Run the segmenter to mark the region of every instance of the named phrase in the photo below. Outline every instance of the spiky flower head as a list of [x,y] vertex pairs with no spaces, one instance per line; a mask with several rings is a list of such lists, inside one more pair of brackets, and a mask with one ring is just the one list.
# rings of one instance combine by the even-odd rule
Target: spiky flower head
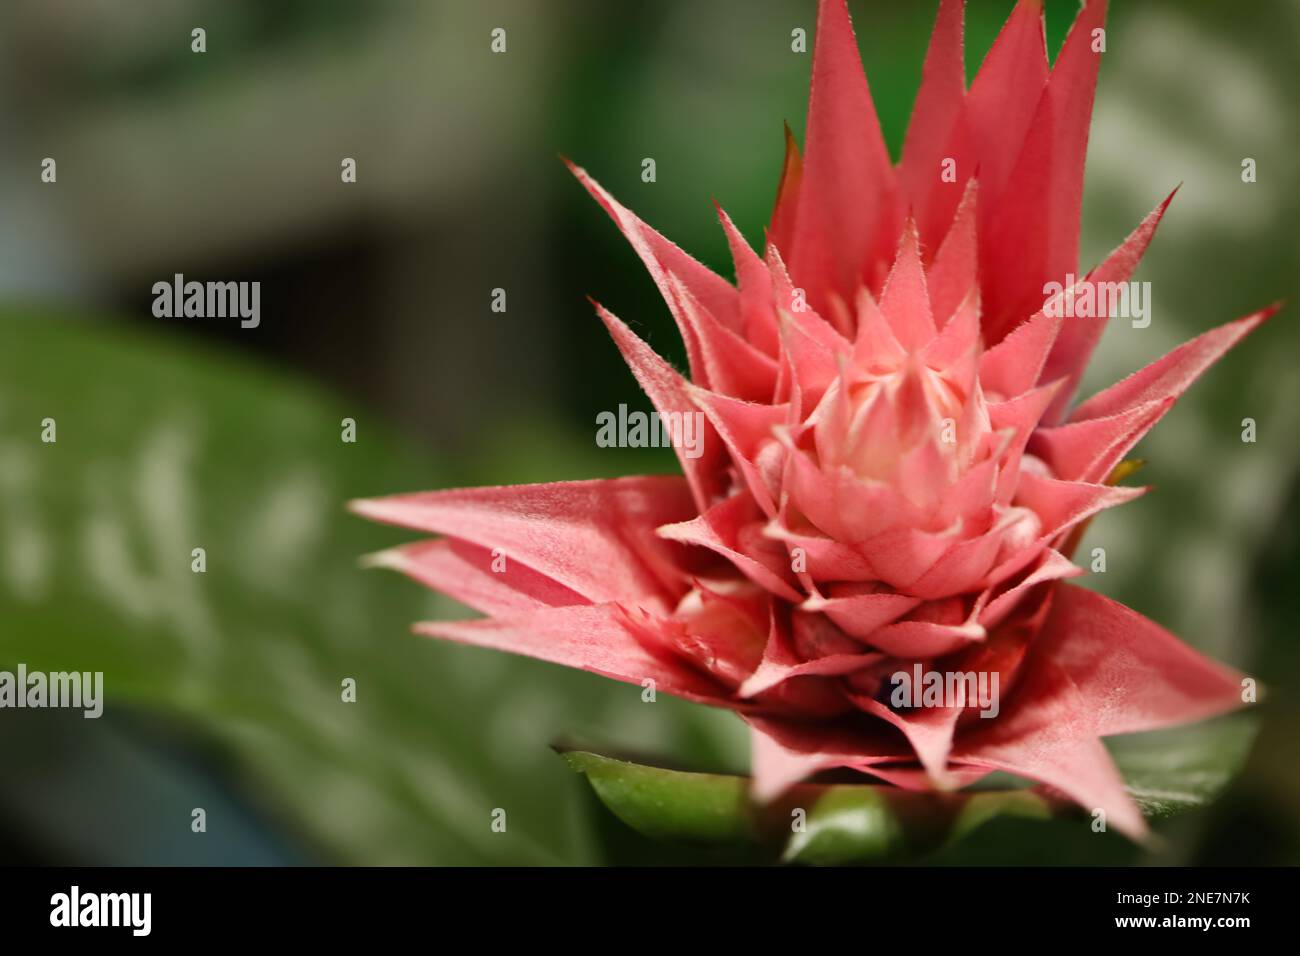
[[[384,553],[383,562],[488,614],[480,620],[418,624],[421,632],[578,667],[736,711],[754,731],[754,793],[763,799],[824,768],[849,767],[901,788],[954,788],[999,769],[1038,781],[1089,808],[1104,808],[1117,829],[1139,838],[1146,829],[1099,738],[1199,719],[1240,706],[1239,675],[1201,656],[1149,620],[1066,579],[1083,573],[1070,556],[1085,521],[1144,492],[1111,482],[1126,454],[1200,373],[1270,314],[1264,311],[1210,331],[1071,409],[1074,391],[1108,315],[1064,317],[1063,301],[1089,288],[1128,281],[1170,200],[1165,200],[1076,286],[1082,177],[1106,3],[1088,0],[1049,69],[1039,2],[1019,2],[968,90],[964,81],[961,0],[942,0],[900,164],[889,162],[843,0],[821,0],[804,155],[789,141],[767,243],[760,257],[719,211],[735,263],[736,285],[713,273],[634,216],[577,166],[571,169],[626,235],[660,289],[686,343],[690,374],[682,376],[602,306],[596,309],[649,398],[667,420],[700,414],[707,423],[701,454],[679,453],[685,475],[436,492],[357,502],[360,513],[443,537]],[[924,673],[963,693],[934,698],[897,692]]]

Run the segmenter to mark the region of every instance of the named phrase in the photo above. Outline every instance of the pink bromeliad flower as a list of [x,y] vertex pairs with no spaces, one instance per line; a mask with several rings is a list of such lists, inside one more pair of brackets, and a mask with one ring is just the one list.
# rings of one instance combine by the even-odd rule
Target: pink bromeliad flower
[[[1083,169],[1106,3],[1088,1],[1049,70],[1039,1],[1017,5],[969,89],[964,84],[961,0],[942,0],[900,164],[889,162],[843,0],[821,0],[804,157],[790,142],[764,256],[756,255],[721,212],[737,275],[732,286],[620,206],[579,167],[572,170],[624,233],[655,279],[688,345],[689,378],[679,374],[606,309],[596,308],[639,382],[662,416],[705,415],[703,454],[679,453],[684,475],[429,492],[355,502],[363,516],[443,536],[384,553],[383,562],[487,614],[485,619],[417,624],[419,632],[580,668],[736,711],[753,729],[753,792],[762,800],[821,770],[848,767],[900,788],[953,788],[1000,770],[1034,780],[1090,809],[1101,808],[1120,831],[1141,838],[1146,828],[1100,738],[1198,720],[1241,706],[1240,675],[1200,655],[1139,613],[1063,580],[1082,573],[1069,556],[1086,520],[1145,491],[1108,481],[1127,453],[1205,369],[1268,316],[1264,311],[1209,331],[1071,409],[1072,395],[1106,318],[1065,317],[1043,288],[1076,273]],[[897,674],[982,675],[1001,697],[994,708],[970,698],[896,701]],[[1167,198],[1083,282],[1127,282],[1157,228]]]

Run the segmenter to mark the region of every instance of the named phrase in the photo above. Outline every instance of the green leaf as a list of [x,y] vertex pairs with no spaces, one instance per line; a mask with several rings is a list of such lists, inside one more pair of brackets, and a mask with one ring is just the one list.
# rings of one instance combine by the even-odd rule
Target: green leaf
[[1022,790],[954,794],[914,793],[891,787],[853,784],[803,785],[791,789],[778,801],[760,808],[748,798],[749,781],[746,777],[678,771],[638,764],[585,751],[562,752],[570,767],[586,776],[597,796],[619,819],[645,836],[689,844],[762,849],[770,858],[788,862],[827,864],[899,861],[916,858],[963,836],[993,816],[1003,814],[1039,819],[1070,810],[1040,794]]
[[648,836],[660,839],[675,839],[694,844],[756,842],[756,819],[752,816],[746,793],[747,779],[735,776],[678,772],[614,759],[583,751],[567,751],[564,755],[570,766],[584,774],[603,803],[629,826]]
[[[585,751],[562,751],[571,768],[585,775],[598,798],[620,820],[647,837],[696,845],[730,846],[745,850],[760,849],[773,861],[826,865],[911,861],[953,845],[989,821],[1000,818],[1039,820],[1076,817],[1081,827],[1089,824],[1079,808],[1032,788],[974,789],[956,793],[918,793],[874,784],[806,784],[794,788],[773,804],[760,808],[748,798],[749,781],[746,777],[686,772],[638,764]],[[1132,794],[1148,817],[1159,818],[1209,802],[1244,761],[1255,726],[1248,716],[1236,715],[1189,727],[1116,739],[1111,745]]]
[[[409,626],[426,618],[473,615],[398,574],[358,568],[359,557],[420,535],[368,523],[345,512],[347,499],[441,487],[451,483],[446,466],[395,435],[360,402],[337,399],[303,380],[222,352],[61,313],[0,315],[0,669],[104,671],[105,718],[76,721],[74,740],[110,753],[109,734],[153,729],[187,738],[181,753],[214,754],[221,785],[308,860],[386,864],[583,863],[597,854],[590,823],[577,810],[577,781],[552,759],[548,745],[557,735],[611,728],[639,746],[694,753],[694,759],[727,759],[714,727],[731,716],[664,699],[641,725],[640,689],[537,662],[416,637]],[[20,775],[5,784],[6,817],[37,845],[67,846],[67,817],[89,820],[106,863],[134,852],[134,835],[188,831],[193,800],[182,786],[97,802],[92,779],[49,798],[36,775]],[[53,711],[22,722],[0,718],[0,759],[21,767],[55,732]],[[357,443],[341,442],[341,419],[356,419]],[[206,549],[206,572],[190,570],[195,547]],[[356,703],[341,700],[343,679],[356,680]],[[57,442],[40,440],[45,418],[55,419]],[[70,781],[87,766],[70,760],[59,776]],[[506,832],[491,829],[496,808],[507,811]],[[216,813],[209,830],[231,833]]]
[[1198,724],[1141,734],[1112,738],[1107,743],[1131,795],[1148,818],[1161,819],[1208,804],[1218,795],[1244,764],[1257,731],[1257,722],[1251,714],[1239,713]]

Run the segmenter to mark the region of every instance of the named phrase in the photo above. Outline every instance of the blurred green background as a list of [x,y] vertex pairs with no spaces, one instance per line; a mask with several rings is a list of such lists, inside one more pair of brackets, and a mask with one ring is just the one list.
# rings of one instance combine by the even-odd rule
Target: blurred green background
[[[712,199],[758,244],[780,173],[783,119],[803,132],[810,56],[790,52],[790,30],[815,26],[814,2],[659,3],[281,0],[20,0],[0,7],[0,503],[0,668],[105,670],[108,705],[101,721],[66,712],[0,712],[0,862],[534,864],[687,861],[699,856],[643,843],[605,813],[547,745],[561,736],[666,756],[699,769],[745,770],[747,741],[735,717],[663,698],[643,705],[639,687],[411,636],[408,623],[461,610],[394,574],[358,571],[357,556],[411,537],[346,515],[347,498],[441,487],[675,471],[671,455],[595,447],[594,416],[623,402],[648,408],[583,296],[593,294],[679,364],[683,353],[654,285],[608,219],[565,171],[556,154],[571,156],[650,223],[728,277],[731,269]],[[1208,374],[1139,448],[1157,492],[1095,522],[1083,547],[1105,546],[1109,570],[1089,581],[1268,685],[1261,732],[1244,771],[1215,806],[1161,825],[1165,848],[1150,852],[1071,823],[994,822],[940,862],[1275,863],[1300,861],[1300,660],[1292,622],[1300,618],[1300,389],[1294,304]],[[1151,328],[1114,323],[1091,368],[1084,393],[1133,370],[1190,336],[1278,299],[1297,300],[1300,121],[1294,108],[1300,3],[1118,2],[1112,11],[1090,145],[1081,266],[1094,264],[1179,182],[1184,183],[1137,277],[1153,285]],[[898,155],[936,4],[852,1],[857,33],[888,143]],[[262,324],[152,318],[152,284],[179,271],[189,278],[262,281]],[[1012,4],[974,0],[967,13],[968,72],[973,73]],[[1076,5],[1048,1],[1048,49],[1056,52]],[[339,182],[341,158],[357,159],[358,183]],[[357,444],[339,442],[341,418],[358,421]],[[190,573],[191,548],[207,549],[207,574]],[[492,28],[507,29],[507,54],[489,52]],[[40,183],[42,158],[57,159],[58,183]],[[58,444],[39,442],[44,417],[57,419]],[[189,51],[193,27],[207,29],[207,53]],[[1257,443],[1239,440],[1244,416],[1258,421]],[[207,833],[190,832],[192,808],[206,808]],[[357,703],[339,701],[343,678],[357,680]],[[1258,161],[1258,182],[1240,181],[1244,157]],[[640,181],[642,158],[656,159],[657,182]],[[488,308],[496,287],[508,292],[506,314]],[[507,833],[490,831],[496,807],[508,810]]]

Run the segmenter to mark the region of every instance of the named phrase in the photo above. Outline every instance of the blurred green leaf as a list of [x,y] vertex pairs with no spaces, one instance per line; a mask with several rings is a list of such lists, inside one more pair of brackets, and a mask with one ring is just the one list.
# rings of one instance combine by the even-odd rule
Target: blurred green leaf
[[[562,754],[573,769],[585,775],[598,798],[620,820],[647,837],[696,845],[731,846],[743,853],[760,847],[772,861],[832,865],[912,861],[954,844],[993,818],[1045,820],[1057,817],[1078,818],[1080,827],[1089,824],[1079,809],[1035,789],[977,789],[956,793],[920,793],[871,784],[807,784],[795,787],[774,803],[760,808],[748,798],[749,781],[746,777],[684,772],[639,764],[575,749]],[[1161,818],[1210,802],[1241,764],[1255,731],[1252,719],[1236,716],[1189,727],[1117,739],[1111,747],[1130,791],[1148,817]]]
[[1259,725],[1251,715],[1242,713],[1196,724],[1148,733],[1122,736],[1107,741],[1112,754],[1123,775],[1128,790],[1148,818],[1161,819],[1208,804],[1218,795],[1244,765]]
[[[338,400],[301,381],[216,351],[178,345],[63,315],[0,312],[0,645],[0,667],[104,672],[107,721],[76,721],[82,735],[106,734],[114,714],[150,713],[215,749],[237,791],[310,857],[371,864],[576,863],[594,858],[589,824],[578,811],[577,782],[551,759],[547,743],[561,733],[612,729],[622,738],[716,762],[728,758],[713,715],[674,700],[657,703],[648,722],[638,689],[535,662],[418,638],[409,632],[414,620],[472,614],[400,576],[358,568],[359,556],[416,536],[363,522],[344,511],[348,498],[438,487],[446,469],[394,435],[359,403]],[[140,814],[86,797],[98,833],[118,833],[128,847]],[[191,806],[178,794],[148,807],[152,825],[188,837]],[[341,419],[357,421],[357,443],[341,442]],[[206,549],[206,573],[191,571],[191,550]],[[40,441],[45,418],[56,421],[57,443]],[[343,679],[356,680],[356,703],[341,700]],[[506,810],[507,832],[493,832],[492,813]]]

